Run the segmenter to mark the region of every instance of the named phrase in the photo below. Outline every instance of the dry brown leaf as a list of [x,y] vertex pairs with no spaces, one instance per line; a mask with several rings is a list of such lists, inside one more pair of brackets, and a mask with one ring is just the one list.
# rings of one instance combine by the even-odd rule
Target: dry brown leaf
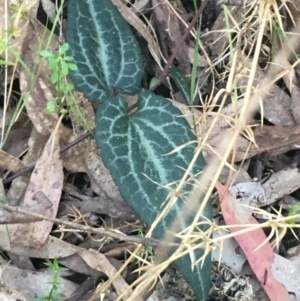
[[55,237],[51,236],[48,237],[43,245],[38,249],[26,246],[11,246],[9,234],[7,231],[6,225],[0,225],[0,245],[1,249],[21,256],[27,257],[31,257],[45,259],[51,259],[65,257],[69,256],[77,252],[79,248],[75,246],[65,242]]
[[[181,23],[178,18],[175,14],[170,8],[168,3],[164,0],[152,0],[153,15],[157,23],[157,33],[160,38],[160,44],[163,50],[165,56],[168,57],[168,53],[173,52],[176,47],[177,42],[178,42],[182,35],[182,33],[185,28],[183,28]],[[179,50],[176,55],[176,59],[179,63],[179,67],[183,70],[185,74],[191,74],[191,68],[188,53],[188,48],[186,43],[182,43]]]
[[289,150],[297,148],[296,144],[300,144],[300,126],[298,125],[293,127],[269,126],[264,126],[263,129],[257,127],[254,131],[255,138],[257,147],[252,144],[247,154],[247,150],[249,146],[249,141],[242,137],[239,137],[236,150],[235,156],[235,161],[240,161],[245,158],[249,158],[261,153],[266,152],[270,155],[275,155],[283,153]]
[[[52,288],[51,282],[52,278],[51,272],[50,274],[48,270],[40,271],[32,271],[21,269],[8,265],[0,265],[1,280],[2,284],[6,287],[20,289],[39,296],[48,295]],[[64,278],[61,270],[58,276],[59,287],[60,292],[66,295],[70,295],[77,289],[79,285],[72,282]]]
[[225,27],[226,28],[224,12],[221,12],[211,29],[203,38],[210,47],[213,57],[211,58],[216,59],[222,56],[228,44],[228,39],[226,34],[227,33],[223,31]]
[[295,0],[287,2],[285,4],[288,8],[289,9],[289,13],[291,16],[293,21],[296,23],[300,16],[300,1],[298,0]]
[[15,172],[24,168],[26,165],[20,160],[2,150],[0,150],[0,168],[2,168],[9,171]]
[[[49,136],[44,136],[37,132],[35,128],[33,128],[31,134],[28,144],[28,151],[22,160],[24,164],[29,165],[36,162],[37,158],[39,158],[41,154],[43,148]],[[13,181],[7,194],[8,199],[15,200],[19,200],[10,205],[18,205],[21,201],[28,185],[30,175],[28,174],[17,178]]]
[[[208,64],[205,56],[198,53],[197,58],[197,66],[203,68],[207,66]],[[195,48],[188,47],[188,53],[189,61],[192,65],[194,63],[195,53]]]
[[280,199],[286,195],[288,195],[294,192],[300,188],[300,175],[298,167],[292,167],[290,168],[286,168],[280,171],[275,173],[271,176],[269,180],[262,185],[265,193],[265,202],[257,204],[257,206],[262,207],[269,205]]
[[[4,250],[18,255],[27,257],[44,258],[50,259],[59,258],[70,256],[76,253],[92,268],[98,271],[106,274],[109,278],[113,278],[117,271],[110,263],[103,254],[99,253],[94,250],[86,250],[81,248],[65,242],[55,237],[51,236],[48,237],[43,245],[38,249],[33,248],[26,246],[23,247],[13,246],[10,243],[9,236],[6,229],[6,225],[0,225],[0,247]],[[120,275],[113,282],[116,291],[121,293],[129,287]]]
[[29,121],[27,116],[26,121],[22,122],[16,122],[13,127],[8,136],[3,147],[3,150],[7,152],[9,154],[15,157],[18,157],[23,154],[27,150],[28,146],[28,141],[30,137],[32,130],[32,123]]
[[292,68],[291,64],[287,61],[286,60],[286,65],[285,67],[291,71],[283,77],[284,83],[285,81],[286,86],[290,92],[291,96],[291,109],[295,122],[295,124],[300,124],[300,95],[299,80],[297,79],[295,70],[293,69]]
[[28,33],[24,41],[22,49],[22,57],[27,66],[31,71],[35,65],[37,79],[32,80],[32,76],[28,74],[24,68],[21,68],[20,75],[20,85],[21,91],[25,99],[25,105],[29,116],[32,122],[38,131],[44,135],[51,134],[56,124],[58,118],[57,114],[52,114],[50,115],[45,113],[48,101],[56,96],[55,86],[51,82],[51,76],[52,72],[48,66],[47,60],[42,58],[39,54],[40,49],[47,49],[48,40],[51,38],[50,48],[48,50],[53,53],[58,49],[59,45],[58,39],[55,35],[51,37],[51,32],[40,23],[33,19],[31,19],[28,28]]
[[[22,9],[24,9],[24,6],[17,6],[18,9],[17,14],[14,8],[8,5],[8,18],[7,16],[8,27],[5,26],[6,21],[5,14],[6,16],[5,9],[5,1],[1,1],[0,6],[0,38],[4,43],[8,43],[11,48],[18,54],[20,53],[23,41],[26,36],[26,28],[28,24],[28,18],[23,14]],[[14,63],[16,59],[14,55],[9,50],[5,55],[5,47],[1,42],[0,49],[0,57],[4,58],[7,54],[6,60],[10,62]],[[9,38],[9,34],[11,31],[14,35],[13,39]]]
[[74,196],[75,198],[71,200],[65,200],[61,205],[60,214],[64,214],[69,213],[75,208],[79,210],[81,214],[84,214],[92,212],[100,214],[104,214],[114,218],[120,218],[128,222],[133,222],[137,220],[137,218],[130,206],[121,199],[116,199],[112,202],[110,199],[102,197],[90,197],[82,194],[76,187],[69,183],[64,186],[63,191],[71,196]]
[[34,293],[30,293],[25,291],[7,287],[1,287],[0,290],[0,300],[3,301],[31,301],[33,300],[35,295]]
[[59,263],[64,266],[71,270],[82,274],[89,275],[95,277],[104,276],[105,274],[94,269],[89,266],[78,253],[74,253],[74,254],[59,259]]
[[295,84],[295,79],[291,85],[292,85],[290,92],[291,92],[291,106],[293,117],[294,115],[295,124],[300,124],[300,92],[299,83]]
[[[23,200],[21,205],[32,205],[34,197],[38,192],[42,192],[50,201],[52,205],[51,207],[45,210],[44,215],[51,217],[55,217],[57,213],[63,185],[63,168],[59,153],[60,149],[56,130],[54,131],[44,148],[42,155],[37,162],[34,170],[32,174]],[[46,221],[26,224],[21,224],[14,228],[12,232],[12,245],[27,246],[38,248],[44,243],[52,229],[53,223]]]
[[47,15],[47,16],[52,23],[54,23],[56,16],[56,4],[49,0],[41,0],[41,2],[43,9]]
[[[297,149],[300,142],[300,129],[299,125],[290,127],[276,126],[265,126],[262,128],[258,125],[253,131],[255,139],[256,145],[253,144],[247,139],[243,136],[238,137],[235,149],[232,153],[234,156],[234,161],[237,162],[250,158],[258,154],[266,152],[270,155],[276,155],[281,154],[293,149]],[[219,134],[209,138],[208,143],[211,148],[207,147],[204,147],[204,155],[207,160],[215,153],[213,152],[219,153],[219,143],[221,138],[224,134],[228,127],[227,128],[221,129]],[[213,148],[214,152],[210,149]]]
[[[263,103],[263,111],[260,112],[267,120],[275,125],[286,126],[296,125],[291,111],[291,98],[280,88],[275,84],[273,84],[264,98]],[[238,76],[238,86],[240,90],[244,93],[249,79],[249,74],[251,67],[253,63],[252,59],[246,57],[240,54],[240,60],[242,63],[242,72]],[[258,65],[256,69],[255,79],[253,85],[256,87],[259,83],[266,75]],[[260,87],[263,89],[265,87]]]
[[136,14],[138,14],[138,15],[144,11],[146,9],[150,9],[150,0],[136,0],[132,6],[131,10]]
[[[104,255],[94,250],[90,249],[91,250],[83,250],[78,253],[89,266],[94,269],[100,271],[104,272],[109,278],[110,279],[114,277],[116,278],[115,279],[113,283],[114,286],[116,290],[119,295],[126,291],[128,287],[128,285],[121,276],[119,276],[115,277],[117,270],[115,268],[108,260]],[[126,299],[132,291],[128,289],[128,294],[124,296],[123,300],[127,300]]]
[[[225,50],[228,46],[228,35],[225,29],[227,26],[225,22],[225,15],[223,10],[216,20],[213,26],[206,36],[206,33],[203,38],[210,47],[212,55],[212,59],[217,61],[223,57]],[[244,18],[245,9],[242,7],[236,8],[238,7],[228,7],[229,10],[238,24]]]
[[53,96],[46,85],[42,78],[37,79],[33,88],[31,88],[30,76],[23,70],[21,70],[20,77],[20,84],[21,90],[26,99],[25,105],[29,116],[31,120],[37,131],[41,134],[46,135],[50,135],[54,129],[56,125],[58,117],[55,113],[50,115],[46,113],[46,109],[48,101],[53,98]]

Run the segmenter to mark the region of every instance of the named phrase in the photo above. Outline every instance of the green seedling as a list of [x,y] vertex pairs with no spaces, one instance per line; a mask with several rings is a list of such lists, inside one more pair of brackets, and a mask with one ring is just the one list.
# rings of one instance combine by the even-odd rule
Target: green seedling
[[[139,255],[143,260],[147,260],[147,261],[153,257],[153,255],[154,255],[152,246],[146,245],[147,246],[143,246],[143,248]],[[138,260],[137,264],[139,269],[144,265],[142,260]],[[141,227],[138,231],[140,236],[143,236],[143,233]]]
[[298,203],[291,207],[291,209],[290,209],[288,214],[289,218],[291,216],[298,215],[298,217],[292,218],[288,220],[288,223],[293,224],[299,223],[300,221],[300,214],[299,216],[300,210],[300,202],[298,202]]
[[[149,261],[152,258],[154,254],[153,255],[153,250],[152,246],[146,245],[146,247],[145,245],[140,253],[140,257],[144,260],[145,260]],[[137,264],[139,269],[144,265],[143,261],[139,260],[138,260]]]
[[74,89],[74,84],[68,83],[66,78],[68,75],[70,70],[77,70],[77,66],[73,63],[72,64],[73,59],[71,56],[67,56],[66,53],[69,48],[69,44],[65,42],[60,48],[57,53],[54,54],[46,50],[41,51],[40,55],[48,60],[49,64],[49,68],[54,71],[51,76],[51,81],[53,85],[55,85],[56,90],[58,94],[57,97],[48,101],[46,111],[47,114],[53,114],[58,111],[61,114],[67,114],[68,112],[63,106],[63,101],[69,96],[71,91]]
[[64,271],[68,270],[67,269],[59,266],[57,258],[56,257],[53,261],[53,263],[49,262],[44,264],[47,266],[51,269],[52,278],[50,282],[49,282],[52,286],[50,291],[48,295],[42,296],[40,296],[34,299],[34,301],[57,301],[61,298],[66,297],[60,292],[59,291],[59,285],[58,276],[59,272]]

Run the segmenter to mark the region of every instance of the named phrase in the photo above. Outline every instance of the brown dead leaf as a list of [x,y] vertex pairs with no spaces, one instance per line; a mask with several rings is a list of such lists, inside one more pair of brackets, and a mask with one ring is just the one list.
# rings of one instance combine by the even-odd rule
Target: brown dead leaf
[[0,225],[0,245],[1,249],[21,256],[27,257],[31,257],[45,259],[51,259],[65,257],[69,256],[77,252],[79,248],[71,244],[65,242],[57,238],[52,236],[48,236],[44,244],[38,249],[33,248],[28,246],[12,246],[10,242],[10,238],[7,230],[6,225]]
[[[159,37],[160,41],[160,45],[165,56],[167,58],[169,57],[168,53],[173,52],[175,48],[177,43],[181,37],[184,29],[178,19],[174,12],[170,9],[169,4],[164,0],[152,0],[153,14],[157,24],[157,33]],[[180,47],[180,49],[176,55],[176,59],[179,63],[179,67],[183,70],[185,74],[191,74],[191,68],[189,60],[188,48],[185,42]]]
[[4,151],[2,150],[0,150],[0,168],[2,168],[6,170],[15,172],[22,169],[26,167],[26,166],[22,161],[15,157],[10,155]]
[[[210,31],[204,35],[203,39],[210,47],[212,55],[212,59],[217,61],[221,59],[224,55],[225,51],[228,46],[228,35],[225,29],[227,26],[225,22],[225,15],[223,10],[219,15]],[[227,7],[230,11],[237,23],[244,19],[245,10],[244,7]],[[235,25],[233,25],[233,30],[235,30]]]
[[[56,130],[54,131],[44,148],[42,155],[37,162],[34,170],[32,174],[23,200],[21,205],[31,205],[36,194],[36,193],[41,192],[49,199],[52,205],[51,207],[45,210],[44,215],[51,217],[55,217],[58,209],[63,183],[63,168],[59,153],[60,149]],[[45,242],[52,228],[53,223],[46,221],[18,225],[12,232],[12,245],[27,246],[38,248]]]
[[28,146],[28,141],[30,137],[32,130],[32,123],[28,120],[28,116],[24,122],[16,122],[13,127],[10,131],[3,147],[3,150],[14,157],[18,157],[23,154],[27,150]]
[[[43,192],[39,191],[34,196],[30,205],[24,205],[18,206],[16,212],[12,212],[4,208],[0,208],[0,223],[3,224],[13,224],[28,223],[32,222],[41,221],[44,219],[42,218],[38,218],[27,214],[27,215],[20,213],[18,210],[23,210],[29,212],[40,214],[45,212],[46,210],[51,208],[52,204],[50,200],[45,196]],[[7,198],[6,197],[6,201],[10,203],[18,203],[14,200]]]
[[[53,276],[47,270],[41,271],[32,271],[21,269],[8,265],[0,265],[1,281],[5,287],[19,289],[27,291],[31,294],[35,294],[40,296],[49,294],[49,290],[50,292],[52,287],[51,281]],[[58,280],[60,284],[59,287],[60,292],[66,295],[70,295],[77,289],[79,285],[72,282],[64,278],[61,271],[58,276]]]
[[45,83],[42,78],[38,78],[35,83],[33,89],[32,89],[30,80],[30,76],[23,70],[21,70],[20,77],[20,87],[23,94],[26,98],[25,107],[26,105],[27,112],[31,120],[37,131],[41,134],[46,135],[50,135],[55,127],[58,118],[58,114],[47,114],[46,111],[47,104],[50,99],[53,99],[53,96],[47,87]]
[[223,31],[224,28],[226,28],[224,11],[223,13],[222,11],[214,23],[213,27],[212,27],[210,32],[206,35],[205,34],[203,38],[210,47],[213,57],[213,59],[217,59],[218,57],[222,57],[226,48],[228,44],[228,40],[226,32]]
[[[26,28],[28,24],[28,19],[23,13],[24,6],[17,7],[17,13],[14,8],[7,4],[8,10],[8,14],[7,18],[3,17],[6,15],[5,9],[6,5],[5,6],[5,1],[1,1],[0,8],[0,38],[3,43],[0,47],[0,57],[5,58],[5,43],[8,43],[11,48],[18,54],[20,53],[23,41],[26,35]],[[12,52],[8,50],[7,55],[7,60],[13,63],[16,59]],[[9,33],[14,33],[14,38],[9,38]],[[8,23],[8,27],[6,29],[6,19]]]
[[295,122],[295,124],[300,124],[300,89],[299,87],[300,83],[296,76],[296,74],[295,70],[290,67],[292,67],[288,61],[286,67],[291,71],[283,77],[283,79],[291,95],[291,109]]
[[249,146],[249,141],[242,137],[239,137],[237,144],[236,154],[235,161],[240,161],[245,158],[249,158],[253,156],[267,151],[269,155],[275,155],[283,153],[289,150],[297,148],[298,147],[294,145],[300,143],[300,125],[292,127],[272,126],[264,126],[263,129],[257,127],[254,131],[255,138],[257,147],[252,144],[247,154],[247,150]]
[[112,203],[109,198],[99,197],[91,197],[84,195],[79,191],[71,184],[67,183],[62,190],[70,195],[76,198],[72,200],[65,200],[61,205],[60,214],[64,214],[69,213],[75,208],[79,210],[81,214],[93,212],[100,214],[104,214],[114,218],[121,218],[128,222],[133,222],[137,220],[137,218],[130,206],[121,199],[115,199]]
[[[60,258],[67,257],[77,253],[85,262],[91,268],[95,270],[108,276],[110,279],[114,277],[117,271],[116,269],[103,254],[99,253],[94,250],[86,250],[63,241],[62,240],[52,236],[48,236],[44,244],[38,249],[33,248],[28,246],[18,247],[20,246],[12,246],[5,225],[0,225],[0,245],[1,249],[21,256],[30,257],[49,259]],[[121,293],[129,287],[120,275],[113,281],[113,285],[118,293]]]
[[265,202],[254,204],[260,207],[263,207],[271,204],[285,196],[287,196],[296,191],[300,188],[300,177],[299,168],[295,167],[289,167],[272,174],[269,180],[265,182],[262,186],[265,193]]
[[58,49],[59,45],[58,38],[54,35],[51,37],[50,31],[37,21],[32,18],[28,26],[28,31],[22,47],[22,57],[27,66],[31,70],[36,70],[35,76],[29,75],[26,70],[22,66],[20,73],[20,85],[21,91],[25,99],[25,105],[29,116],[32,122],[38,131],[39,132],[45,135],[50,135],[55,127],[58,118],[57,114],[52,114],[50,115],[45,113],[48,101],[56,97],[56,92],[55,87],[51,82],[51,76],[52,72],[49,68],[47,60],[43,58],[38,54],[41,49],[47,49],[48,40],[51,38],[50,48],[48,50],[53,53]]
[[[300,126],[298,125],[290,127],[276,126],[267,126],[265,125],[262,129],[259,125],[253,129],[253,133],[255,138],[256,145],[253,144],[247,139],[243,136],[240,136],[237,140],[235,150],[232,154],[234,154],[234,161],[237,162],[250,158],[258,154],[266,152],[270,155],[276,155],[284,153],[290,150],[299,148],[296,146],[300,144]],[[220,150],[219,147],[219,143],[222,136],[226,135],[230,135],[230,129],[225,128],[218,134],[209,139],[208,143],[211,148],[205,146],[204,151],[205,159],[207,160],[216,152],[217,154]],[[214,151],[211,150],[212,147]]]
[[[37,132],[35,128],[32,128],[31,136],[28,142],[28,151],[24,157],[22,161],[24,164],[29,165],[36,162],[37,158],[39,158],[41,154],[43,148],[49,136],[44,136]],[[21,201],[25,193],[26,189],[28,185],[30,175],[25,175],[15,179],[12,183],[8,192],[7,195],[8,200],[15,200],[14,204],[10,203],[8,204],[14,205],[18,205]]]
[[299,103],[300,95],[300,89],[298,83],[296,86],[293,82],[290,93],[291,91],[291,104],[292,112],[295,122],[295,124],[300,124],[300,101]]
[[[262,102],[263,106],[263,111],[260,112],[267,120],[275,125],[286,126],[290,126],[295,125],[295,121],[291,109],[291,98],[280,88],[274,83],[266,94]],[[242,63],[241,72],[238,76],[238,86],[240,90],[244,93],[249,79],[249,73],[253,64],[252,59],[246,57],[241,54],[240,60]],[[259,83],[265,76],[265,72],[257,65],[256,69],[255,79],[253,84],[256,88]],[[262,89],[265,87],[261,87]]]
[[292,20],[292,21],[296,23],[300,16],[300,1],[298,0],[293,0],[295,1],[287,2],[285,5],[288,7],[289,11],[290,16],[291,14]]
[[26,291],[13,288],[5,287],[1,287],[0,290],[0,300],[3,301],[29,301],[33,300],[35,295],[34,293],[30,293]]
[[[78,253],[87,264],[92,268],[96,270],[104,272],[109,278],[110,279],[115,278],[113,284],[118,294],[120,295],[125,291],[128,289],[128,285],[121,276],[119,276],[115,277],[117,271],[115,268],[108,260],[104,255],[94,250],[90,249],[91,250],[83,250]],[[126,300],[132,292],[131,290],[128,290],[128,294],[124,296],[123,300]]]
[[96,277],[102,276],[102,278],[105,274],[104,273],[94,269],[90,267],[78,253],[74,253],[74,254],[59,259],[59,263],[67,267],[67,268],[82,274],[84,274]]

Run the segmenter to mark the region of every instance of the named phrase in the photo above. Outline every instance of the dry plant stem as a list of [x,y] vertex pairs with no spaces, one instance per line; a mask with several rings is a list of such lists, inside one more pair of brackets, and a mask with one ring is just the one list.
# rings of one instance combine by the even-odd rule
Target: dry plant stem
[[[300,25],[299,21],[293,36],[289,42],[284,45],[288,49],[283,49],[276,55],[275,64],[271,66],[267,73],[265,78],[259,86],[255,89],[253,94],[251,95],[256,68],[256,62],[258,62],[259,53],[264,30],[266,17],[262,21],[257,41],[257,45],[254,57],[254,63],[252,67],[244,99],[243,107],[239,116],[236,120],[234,130],[228,130],[220,144],[221,144],[219,156],[215,156],[210,162],[205,170],[200,176],[197,182],[200,183],[201,187],[209,187],[205,196],[202,189],[199,187],[195,187],[190,194],[189,202],[183,205],[182,212],[188,215],[198,210],[198,213],[194,219],[194,223],[190,226],[185,239],[188,240],[191,233],[194,229],[197,222],[200,218],[204,208],[207,203],[217,181],[224,166],[239,135],[244,128],[248,118],[254,114],[259,107],[259,103],[264,96],[264,92],[271,86],[274,78],[280,71],[279,63],[283,56],[288,57],[291,53],[291,48],[295,50],[299,40],[296,34],[299,31]],[[145,295],[145,290],[153,280],[153,270],[149,269],[146,273],[145,281],[140,284],[139,288],[135,290],[132,296],[126,301],[133,301],[136,296],[141,296]],[[175,251],[173,258],[181,256],[184,249],[184,243]],[[157,251],[154,261],[157,262],[157,258],[161,256],[160,254],[166,252],[166,248],[162,247]],[[175,221],[171,227],[169,233],[176,233],[178,227]],[[165,267],[165,263],[156,266],[155,269],[156,273],[163,270]],[[228,82],[226,91],[230,92],[232,83]],[[170,236],[168,233],[163,241],[170,241]],[[202,199],[203,199],[202,203],[199,209],[197,203]],[[171,263],[170,257],[167,263]]]
[[[149,245],[155,247],[162,243],[161,241],[155,239],[149,238],[145,238],[133,236],[128,236],[119,232],[119,233],[114,231],[106,230],[102,228],[94,228],[89,226],[77,224],[77,223],[66,221],[60,219],[54,218],[50,218],[46,216],[36,213],[25,210],[20,209],[20,207],[12,206],[5,204],[0,203],[0,208],[3,208],[3,213],[8,215],[7,220],[11,220],[10,214],[16,214],[20,215],[21,214],[31,217],[29,222],[36,221],[34,222],[45,220],[49,221],[54,223],[54,224],[67,226],[73,229],[75,229],[79,232],[98,234],[120,240],[136,244]],[[172,247],[178,247],[178,244],[174,243],[169,246]],[[6,219],[4,215],[1,219],[2,220]],[[0,222],[1,225],[5,222]]]

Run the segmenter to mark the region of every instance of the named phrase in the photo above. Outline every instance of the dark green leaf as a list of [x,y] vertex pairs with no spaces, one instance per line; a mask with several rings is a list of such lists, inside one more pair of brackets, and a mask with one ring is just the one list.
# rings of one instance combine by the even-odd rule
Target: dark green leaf
[[[193,158],[196,144],[189,144],[175,153],[169,154],[174,149],[192,141],[196,141],[196,138],[190,129],[189,125],[185,119],[181,117],[181,112],[163,97],[157,96],[149,92],[141,92],[139,96],[137,112],[132,116],[128,116],[126,100],[119,96],[109,98],[98,110],[96,119],[97,125],[95,133],[96,141],[101,150],[102,157],[105,164],[109,169],[125,200],[149,227],[163,209],[164,203],[170,190],[164,187],[173,182],[169,188],[174,188],[176,182],[181,180],[185,171]],[[203,269],[198,265],[194,267],[194,271],[191,270],[191,258],[187,255],[175,262],[179,270],[190,284],[196,293],[198,300],[203,300],[207,297],[210,286],[210,269],[211,261],[208,257],[204,264]],[[181,216],[181,208],[184,200],[179,199],[165,218],[154,231],[154,235],[158,238],[163,238],[166,230],[175,218],[179,220],[182,230],[189,226],[194,216],[190,216],[186,221]],[[191,176],[199,173],[203,168],[205,164],[202,154],[194,164]],[[211,220],[212,210],[210,203],[205,210],[204,215]],[[189,191],[192,187],[192,182],[184,187],[183,193]],[[196,259],[203,255],[202,250],[196,250],[195,255]]]
[[171,67],[168,74],[173,79],[183,95],[188,105],[192,105],[191,100],[190,93],[188,81],[183,71],[177,67],[173,67],[175,66]]
[[128,24],[122,17],[116,6],[113,5],[110,0],[70,0],[68,10],[67,34],[66,38],[71,47],[68,52],[73,58],[78,70],[70,72],[77,89],[83,92],[87,98],[93,101],[102,101],[114,91],[126,94],[135,94],[139,92],[141,88],[141,81],[143,73],[143,67],[139,45]]

